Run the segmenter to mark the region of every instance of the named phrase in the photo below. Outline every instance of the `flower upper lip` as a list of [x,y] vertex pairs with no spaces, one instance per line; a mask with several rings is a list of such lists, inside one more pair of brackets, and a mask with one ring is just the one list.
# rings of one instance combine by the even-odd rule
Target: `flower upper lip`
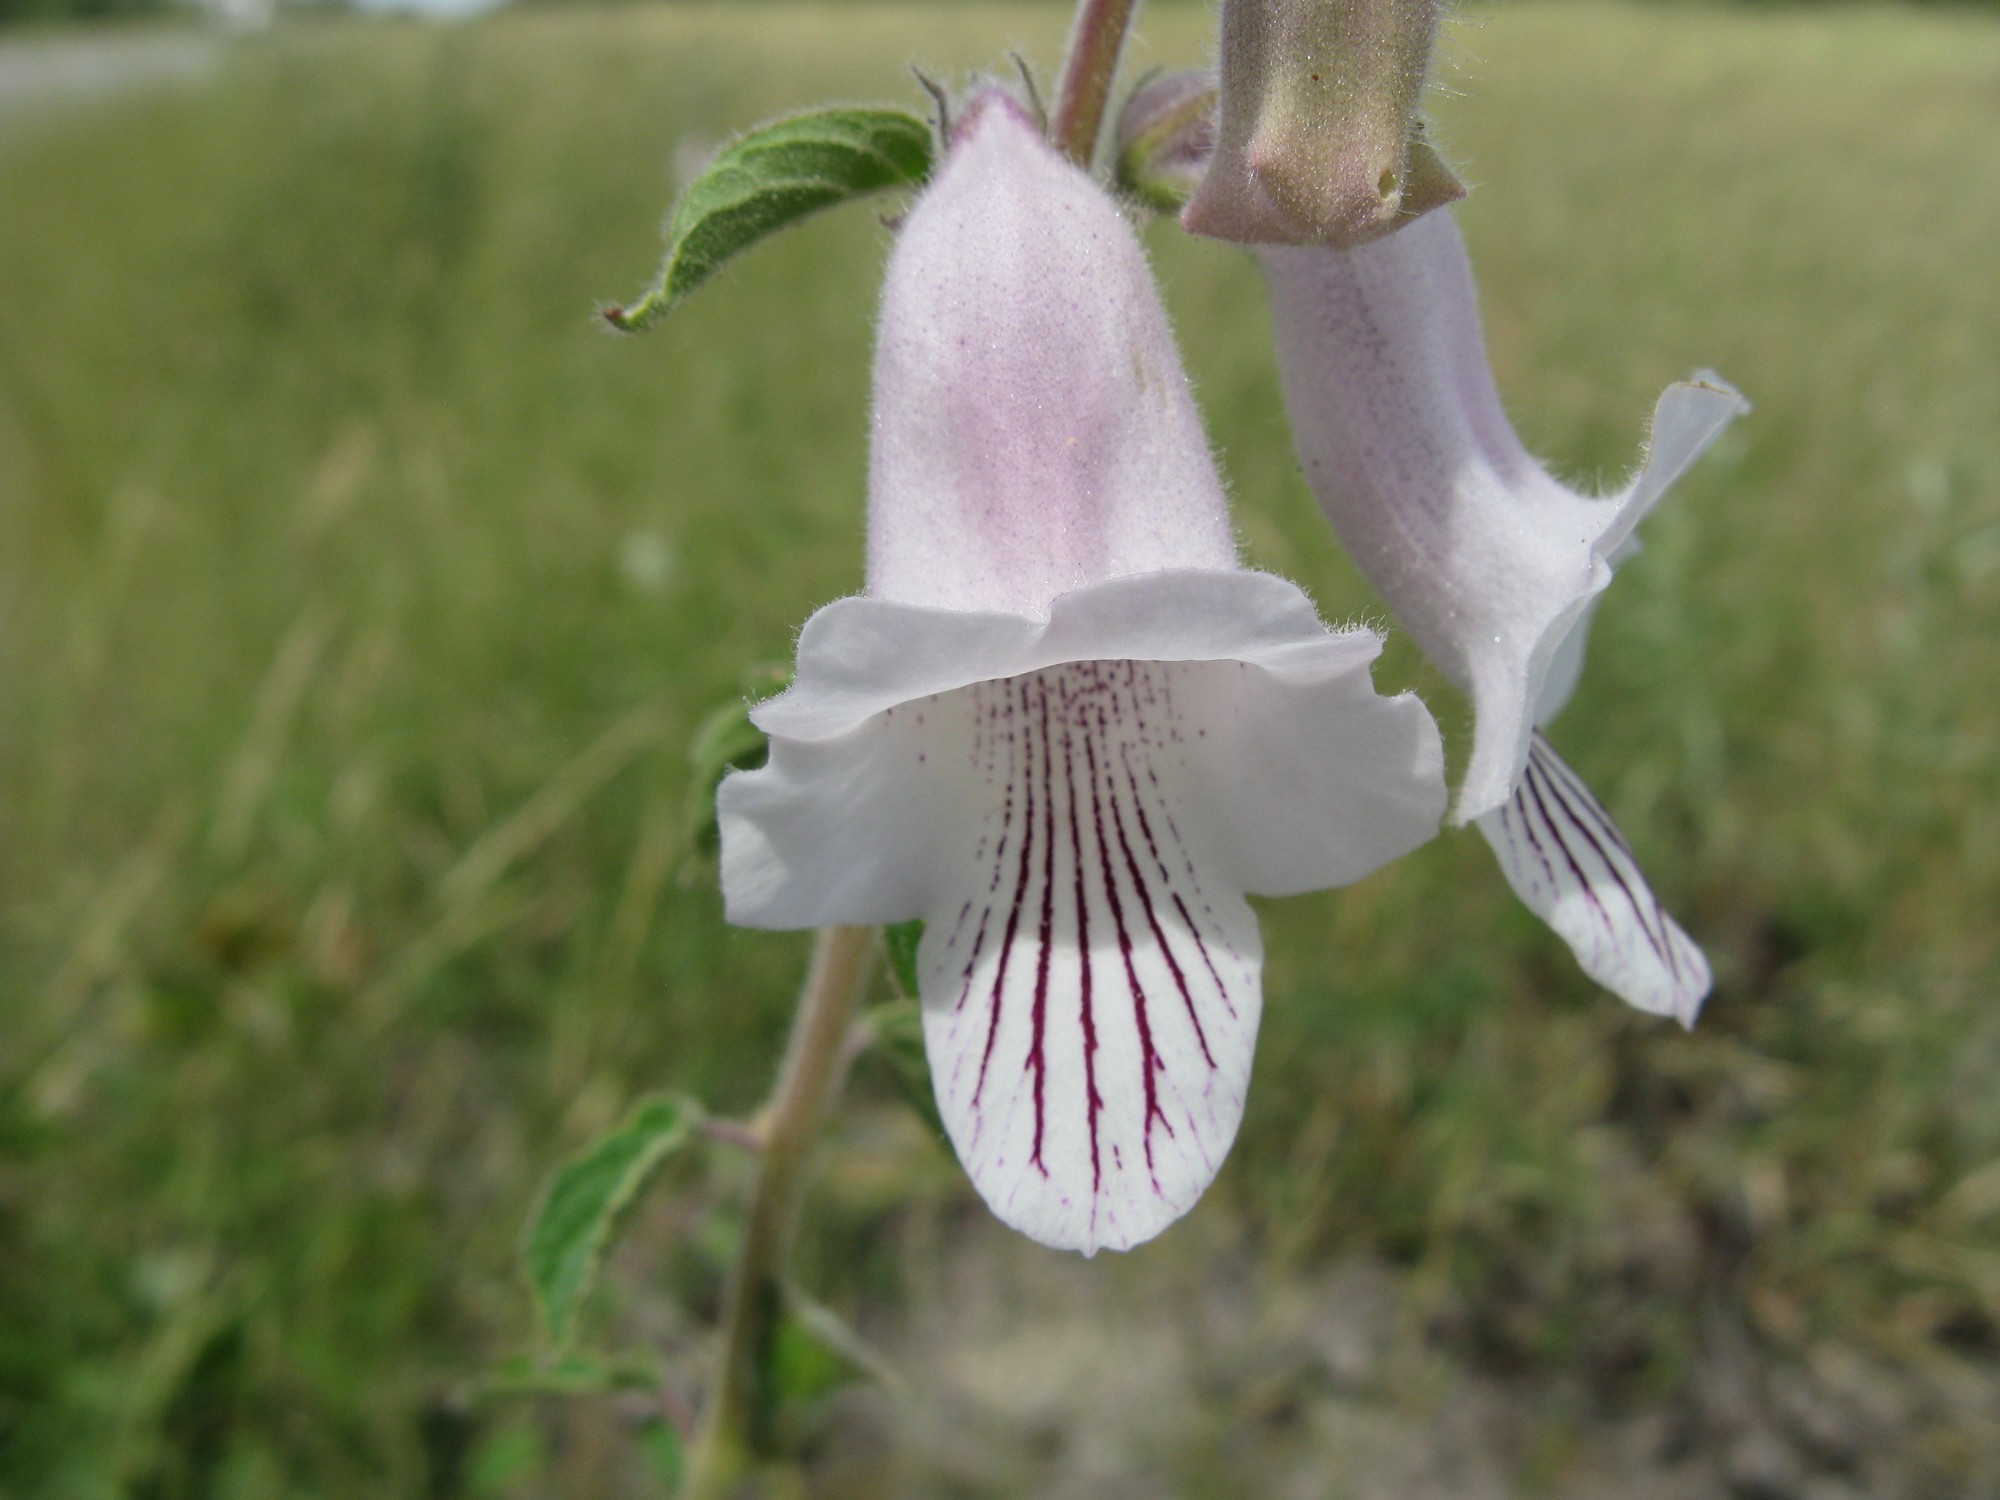
[[[1274,665],[1305,641],[1327,634],[1310,601],[1290,581],[1256,571],[1186,569],[1112,578],[1056,597],[1043,620],[997,611],[965,611],[897,605],[862,597],[834,602],[816,613],[800,633],[799,670],[815,680],[812,694],[787,692],[754,707],[751,718],[767,732],[817,740],[844,733],[865,719],[900,702],[1069,661],[1110,657],[1162,661],[1229,659]],[[1342,636],[1358,663],[1374,659],[1380,644],[1371,631],[1350,631]]]

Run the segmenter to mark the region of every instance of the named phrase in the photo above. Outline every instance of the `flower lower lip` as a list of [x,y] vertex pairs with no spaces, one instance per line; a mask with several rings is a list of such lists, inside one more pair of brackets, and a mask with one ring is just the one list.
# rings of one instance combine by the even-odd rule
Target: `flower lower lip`
[[925,921],[917,968],[940,1114],[975,1183],[1001,1217],[1046,1243],[1088,1251],[1146,1240],[1192,1206],[1219,1167],[1240,1121],[1260,1006],[1261,944],[1245,892],[1279,894],[1346,883],[1431,837],[1443,808],[1442,763],[1434,726],[1414,698],[1379,699],[1368,677],[1379,642],[1369,631],[1329,632],[1295,587],[1262,574],[1173,572],[1110,580],[1055,600],[1047,620],[964,614],[860,598],[830,606],[806,627],[794,687],[756,713],[773,738],[766,767],[729,777],[721,791],[724,883],[732,920],[759,926]]
[[1186,1210],[1214,1172],[1240,1117],[1258,1010],[1256,922],[1238,896],[1205,890],[1170,796],[1189,731],[1174,703],[1175,680],[1235,666],[1089,660],[962,690],[971,724],[969,768],[988,793],[955,917],[929,925],[918,968],[929,996],[925,1017],[943,1118],[976,1181],[1002,1183],[995,1207],[1034,1236],[1087,1249],[1136,1243]]

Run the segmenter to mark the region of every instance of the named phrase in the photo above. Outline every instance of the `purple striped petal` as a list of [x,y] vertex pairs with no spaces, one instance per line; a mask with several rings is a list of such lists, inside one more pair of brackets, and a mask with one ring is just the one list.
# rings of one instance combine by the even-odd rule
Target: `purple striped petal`
[[970,689],[975,755],[990,792],[971,860],[957,870],[954,913],[930,925],[918,957],[926,1026],[941,1114],[970,1176],[1002,1219],[1046,1244],[1092,1252],[1148,1240],[1190,1208],[1217,1171],[1240,1121],[1260,1008],[1261,947],[1254,917],[1239,893],[1205,882],[1181,830],[1200,780],[1190,760],[1199,725],[1174,703],[1193,667],[1093,660]]
[[1626,839],[1601,804],[1537,731],[1520,784],[1507,804],[1477,820],[1518,897],[1564,939],[1587,974],[1637,1008],[1692,1024],[1713,982],[1703,953],[1659,905]]
[[[1328,631],[1293,585],[1234,570],[1116,579],[1056,600],[1046,621],[959,613],[875,599],[841,600],[809,624],[795,685],[756,714],[773,738],[767,766],[727,777],[719,794],[723,887],[731,921],[769,928],[924,919],[919,986],[940,1112],[975,1185],[1001,1218],[1050,1245],[1089,1251],[1139,1244],[1188,1210],[1218,1170],[1239,1124],[1260,1010],[1261,945],[1245,893],[1289,893],[1350,883],[1431,837],[1443,812],[1442,752],[1433,722],[1416,698],[1376,696],[1369,675],[1380,640],[1367,630]],[[936,649],[941,636],[974,671],[953,670]]]

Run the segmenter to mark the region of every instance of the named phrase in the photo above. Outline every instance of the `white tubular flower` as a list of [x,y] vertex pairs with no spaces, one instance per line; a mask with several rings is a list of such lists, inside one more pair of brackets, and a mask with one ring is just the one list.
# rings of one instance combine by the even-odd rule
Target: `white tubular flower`
[[1517,894],[1569,943],[1586,973],[1639,1008],[1691,1022],[1712,981],[1701,952],[1659,907],[1614,823],[1538,732],[1568,700],[1579,673],[1589,614],[1649,509],[1747,403],[1711,373],[1669,388],[1658,403],[1643,465],[1626,486],[1601,499],[1562,486],[1524,449],[1503,413],[1485,356],[1472,278],[1451,211],[1442,209],[1356,250],[1268,248],[1259,251],[1271,291],[1278,352],[1296,445],[1309,481],[1344,544],[1421,649],[1474,701],[1475,740],[1453,818],[1479,823]]
[[1188,1210],[1217,1172],[1240,1121],[1260,1012],[1261,939],[1244,893],[1280,895],[1349,883],[1430,838],[1444,809],[1440,743],[1420,702],[1376,696],[1368,675],[1380,641],[1368,630],[1329,631],[1294,585],[1240,568],[1219,483],[1144,256],[1118,209],[1089,178],[1056,156],[1013,102],[991,93],[972,106],[937,177],[904,222],[887,274],[876,355],[867,595],[827,605],[803,627],[794,686],[752,713],[772,742],[767,766],[727,778],[720,793],[723,889],[732,922],[777,928],[925,920],[918,961],[926,1039],[943,1121],[974,1183],[1000,1218],[1046,1244],[1090,1252],[1142,1243]]

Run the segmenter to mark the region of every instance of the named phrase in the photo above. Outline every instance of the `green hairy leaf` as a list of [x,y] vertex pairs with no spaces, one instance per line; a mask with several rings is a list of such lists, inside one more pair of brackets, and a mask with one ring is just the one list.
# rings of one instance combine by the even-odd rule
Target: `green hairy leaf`
[[671,1424],[661,1419],[646,1423],[639,1431],[638,1443],[645,1465],[661,1494],[671,1496],[678,1494],[685,1469],[685,1446],[680,1432]]
[[679,303],[733,256],[760,240],[827,207],[882,190],[922,184],[930,172],[933,151],[931,126],[919,116],[889,108],[832,108],[788,117],[754,129],[727,144],[683,193],[667,224],[667,252],[656,285],[636,305],[605,309],[605,318],[622,331],[638,332]]
[[873,1050],[887,1068],[895,1088],[941,1139],[946,1135],[937,1107],[923,1036],[921,1011],[915,998],[883,1004],[868,1013],[867,1022],[874,1045]]
[[732,770],[755,768],[765,762],[767,738],[748,718],[756,702],[786,687],[790,676],[789,666],[759,665],[748,670],[741,679],[742,692],[715,708],[697,727],[689,745],[690,776],[682,828],[689,857],[682,871],[685,878],[711,872],[712,860],[720,848],[715,794],[723,778]]
[[702,1112],[684,1097],[661,1095],[641,1100],[618,1126],[599,1136],[557,1173],[530,1228],[525,1254],[528,1273],[557,1347],[568,1344],[575,1308],[592,1280],[622,1216],[662,1162],[688,1140]]
[[924,928],[923,920],[917,919],[884,927],[882,931],[884,946],[894,975],[903,993],[912,1000],[920,994],[917,967],[917,954]]

